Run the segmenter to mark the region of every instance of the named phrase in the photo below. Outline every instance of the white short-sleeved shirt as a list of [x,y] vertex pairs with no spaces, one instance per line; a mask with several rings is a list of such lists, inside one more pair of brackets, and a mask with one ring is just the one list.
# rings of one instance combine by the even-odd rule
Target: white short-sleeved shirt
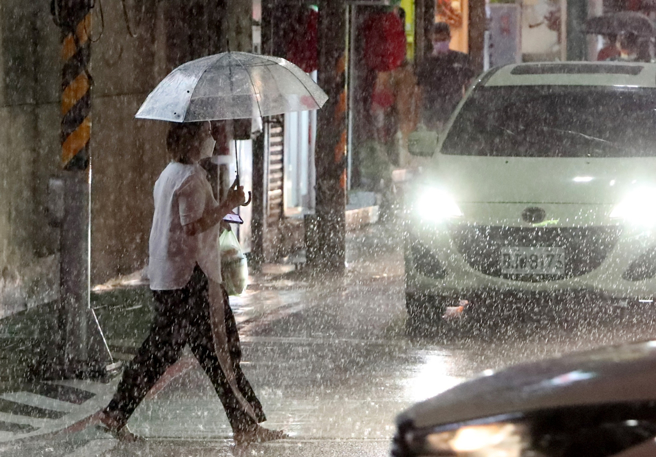
[[218,206],[204,171],[198,164],[188,165],[175,162],[171,162],[160,175],[154,187],[154,203],[155,208],[149,243],[149,262],[148,273],[151,290],[170,290],[184,288],[191,277],[196,263],[209,278],[221,284],[220,254],[218,244],[220,223],[202,233],[192,236],[185,235],[182,227],[200,219],[206,211]]

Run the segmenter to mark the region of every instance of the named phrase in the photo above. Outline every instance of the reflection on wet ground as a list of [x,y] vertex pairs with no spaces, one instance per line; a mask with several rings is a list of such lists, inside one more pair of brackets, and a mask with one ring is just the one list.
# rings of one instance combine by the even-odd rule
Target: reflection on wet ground
[[[411,404],[437,394],[485,370],[500,368],[520,362],[537,360],[572,351],[653,338],[656,306],[650,303],[623,304],[582,297],[565,298],[502,296],[478,303],[475,312],[467,312],[462,319],[451,321],[440,331],[414,335],[406,332],[403,281],[403,260],[396,231],[390,227],[377,227],[350,239],[349,268],[345,277],[313,274],[305,270],[293,272],[255,292],[238,306],[256,306],[256,298],[286,305],[267,317],[250,319],[242,332],[244,370],[263,401],[270,427],[283,428],[293,436],[286,442],[253,447],[248,455],[277,456],[339,455],[386,456],[396,415]],[[107,456],[140,455],[190,455],[243,455],[230,446],[229,427],[217,398],[199,366],[179,377],[139,407],[130,424],[134,432],[150,438],[146,449],[115,444],[97,454]],[[89,436],[88,446],[109,446],[108,442]],[[28,455],[14,447],[15,455]]]
[[[373,250],[364,236],[362,243],[356,243],[361,255],[352,259],[346,278],[314,277],[303,271],[290,274],[287,279],[298,302],[295,310],[263,326],[253,326],[243,337],[245,370],[263,398],[272,426],[286,428],[296,440],[364,439],[383,440],[392,436],[394,416],[412,403],[431,397],[485,370],[498,369],[512,364],[555,356],[571,351],[648,338],[653,335],[653,322],[656,311],[650,304],[627,305],[574,298],[567,300],[546,297],[527,299],[509,294],[479,304],[478,312],[465,314],[463,319],[450,322],[439,332],[417,335],[406,332],[403,286],[402,255],[395,245],[378,242]],[[153,402],[148,414],[145,409],[138,414],[137,431],[165,436],[180,434],[180,424],[164,412],[187,407],[191,412],[199,410],[177,394],[184,386],[178,386],[169,398],[164,391],[159,398],[160,402],[175,401],[175,405]],[[227,426],[218,407],[203,418],[197,415],[185,427],[184,436],[215,436],[227,433]],[[211,388],[197,369],[182,382],[194,385],[192,397],[213,402]]]

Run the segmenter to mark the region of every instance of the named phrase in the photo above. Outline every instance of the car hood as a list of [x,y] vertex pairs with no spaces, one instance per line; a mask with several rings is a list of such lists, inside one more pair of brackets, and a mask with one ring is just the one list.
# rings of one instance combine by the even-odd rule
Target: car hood
[[399,416],[398,423],[411,421],[415,428],[429,427],[473,420],[500,415],[563,407],[650,400],[656,400],[656,341],[652,341],[598,349],[593,351],[570,354],[559,358],[518,365],[461,384],[435,397],[415,405]]
[[448,190],[458,202],[474,202],[497,203],[501,202],[538,203],[616,204],[633,188],[648,186],[656,187],[656,158],[540,158],[464,156],[439,154],[432,163],[433,167],[429,173],[429,182],[437,182]]

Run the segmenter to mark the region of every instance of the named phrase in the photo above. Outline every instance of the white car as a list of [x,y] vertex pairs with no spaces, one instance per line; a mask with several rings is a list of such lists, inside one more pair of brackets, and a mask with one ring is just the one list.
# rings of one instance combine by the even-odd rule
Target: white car
[[437,141],[426,141],[426,133],[416,133],[410,140],[411,154],[430,156],[406,197],[405,244],[406,272],[406,303],[411,323],[439,321],[446,307],[491,291],[550,292],[573,291],[594,292],[608,297],[651,300],[656,292],[656,65],[637,63],[598,63],[572,62],[509,65],[486,73],[471,88]]

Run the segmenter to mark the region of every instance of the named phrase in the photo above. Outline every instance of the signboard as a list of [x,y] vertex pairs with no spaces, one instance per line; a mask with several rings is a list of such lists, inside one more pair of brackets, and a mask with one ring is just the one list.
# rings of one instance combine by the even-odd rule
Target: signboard
[[487,57],[489,60],[489,66],[492,67],[521,62],[520,21],[520,6],[515,4],[489,4],[488,9],[489,33],[487,47]]

